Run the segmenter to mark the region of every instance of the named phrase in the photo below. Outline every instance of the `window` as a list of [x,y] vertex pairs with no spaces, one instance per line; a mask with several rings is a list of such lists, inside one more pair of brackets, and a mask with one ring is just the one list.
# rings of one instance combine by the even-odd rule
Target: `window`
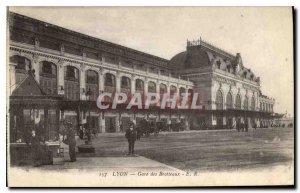
[[106,74],[105,75],[105,86],[109,86],[114,87],[116,86],[116,82],[115,77],[113,74],[108,73]]
[[29,68],[31,67],[31,63],[29,59],[26,58],[21,56],[15,55],[16,56],[12,56],[10,59],[10,62],[13,63],[17,64],[17,66],[15,68],[18,70],[22,70],[26,71],[28,67]]
[[86,83],[91,84],[98,84],[98,73],[95,71],[91,70],[87,70],[86,73]]
[[66,66],[65,69],[65,79],[70,79],[78,81],[79,79],[79,71],[76,67],[70,66]]
[[221,91],[219,89],[216,95],[216,109],[218,110],[222,110],[223,108],[223,96]]
[[241,98],[239,94],[236,96],[236,109],[241,109]]
[[172,95],[176,94],[177,90],[177,88],[175,86],[171,85],[170,88],[170,95]]
[[121,88],[128,89],[132,88],[131,87],[131,80],[127,77],[123,76],[121,79]]
[[143,89],[144,91],[144,82],[140,79],[136,79],[135,86],[136,90],[142,91]]
[[248,98],[249,97],[245,96],[244,103],[244,109],[247,110],[248,110]]
[[154,82],[150,81],[148,84],[148,92],[152,93],[156,93],[156,84]]
[[255,97],[253,96],[251,100],[251,110],[255,110]]
[[233,100],[232,95],[229,91],[226,98],[226,105],[227,109],[234,107],[233,106]]
[[164,84],[160,84],[160,94],[168,93],[167,92],[167,86]]
[[40,70],[42,74],[53,75],[55,75],[55,77],[57,73],[56,69],[56,65],[54,63],[46,61],[44,61],[41,63],[41,67]]

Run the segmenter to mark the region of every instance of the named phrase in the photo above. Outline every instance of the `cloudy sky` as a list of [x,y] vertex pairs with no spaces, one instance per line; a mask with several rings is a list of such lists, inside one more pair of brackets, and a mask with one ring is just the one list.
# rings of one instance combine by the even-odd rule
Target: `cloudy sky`
[[140,7],[124,8],[118,7],[10,7],[10,11],[18,13],[60,26],[135,49],[168,59],[172,58],[177,53],[185,50],[187,39],[191,40],[201,38],[233,54],[240,52],[242,56],[244,66],[251,69],[256,75],[261,77],[261,89],[263,93],[276,99],[276,103],[274,108],[276,112],[283,113],[287,112],[293,115],[294,105],[293,56],[293,42],[292,9],[289,7],[276,7],[266,8],[250,7],[246,8],[240,7],[230,8],[221,7],[217,8],[197,7]]

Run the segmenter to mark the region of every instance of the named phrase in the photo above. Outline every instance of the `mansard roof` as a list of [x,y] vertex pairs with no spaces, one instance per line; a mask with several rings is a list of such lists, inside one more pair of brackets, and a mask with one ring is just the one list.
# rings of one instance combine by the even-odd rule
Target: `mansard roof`
[[27,43],[34,43],[36,38],[43,38],[47,41],[51,41],[55,42],[58,46],[63,43],[70,44],[75,48],[82,49],[78,51],[80,52],[84,49],[108,53],[112,54],[116,56],[130,59],[148,63],[164,68],[168,68],[167,64],[168,60],[163,58],[146,53],[113,43],[97,38],[87,35],[71,30],[55,25],[22,15],[13,12],[9,12],[9,17],[10,31],[12,36],[12,32],[27,38]]

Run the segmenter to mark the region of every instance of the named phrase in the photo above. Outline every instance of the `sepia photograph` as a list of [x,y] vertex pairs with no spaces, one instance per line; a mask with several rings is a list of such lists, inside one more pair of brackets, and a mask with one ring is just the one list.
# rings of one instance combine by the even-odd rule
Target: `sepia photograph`
[[295,173],[294,62],[294,7],[91,7],[51,7],[7,6],[6,41],[6,105],[7,187],[217,187],[294,186]]

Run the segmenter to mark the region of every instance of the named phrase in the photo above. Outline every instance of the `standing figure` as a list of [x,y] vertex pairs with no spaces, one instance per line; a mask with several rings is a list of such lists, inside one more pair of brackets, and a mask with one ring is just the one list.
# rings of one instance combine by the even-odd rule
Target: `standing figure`
[[43,154],[42,147],[43,143],[40,137],[36,135],[36,131],[34,130],[32,130],[31,135],[31,145],[32,155],[34,167],[37,167],[42,165],[43,163]]
[[67,125],[67,142],[69,146],[69,150],[70,160],[71,162],[75,162],[76,160],[76,144],[75,135],[75,131],[73,127],[72,123],[68,122],[66,123]]
[[130,124],[129,130],[128,128],[126,131],[125,137],[127,138],[129,146],[129,150],[128,154],[134,154],[134,145],[136,140],[137,134],[133,124]]

